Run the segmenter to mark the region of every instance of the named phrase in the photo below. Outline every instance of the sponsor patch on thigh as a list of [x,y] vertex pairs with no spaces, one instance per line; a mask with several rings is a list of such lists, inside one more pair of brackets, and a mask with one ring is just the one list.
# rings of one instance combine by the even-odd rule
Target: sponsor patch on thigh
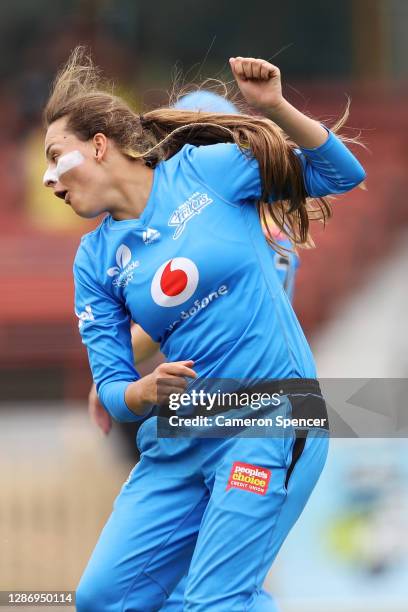
[[261,495],[265,495],[268,487],[271,476],[271,470],[258,466],[237,461],[234,461],[229,477],[226,489],[227,491],[232,488],[244,490]]

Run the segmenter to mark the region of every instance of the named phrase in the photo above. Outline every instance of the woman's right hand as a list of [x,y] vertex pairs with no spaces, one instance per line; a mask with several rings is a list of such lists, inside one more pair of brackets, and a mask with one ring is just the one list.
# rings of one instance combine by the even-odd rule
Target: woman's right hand
[[192,368],[194,361],[188,359],[187,361],[169,362],[163,363],[156,367],[154,371],[128,386],[125,395],[125,400],[128,407],[137,414],[141,415],[145,414],[147,408],[155,404],[161,404],[166,403],[171,393],[180,394],[184,392],[187,386],[186,378],[196,378],[197,374]]

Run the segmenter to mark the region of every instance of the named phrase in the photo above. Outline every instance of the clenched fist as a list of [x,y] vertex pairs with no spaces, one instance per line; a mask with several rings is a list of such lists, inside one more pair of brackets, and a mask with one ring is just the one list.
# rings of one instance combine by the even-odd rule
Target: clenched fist
[[180,394],[183,393],[187,386],[186,378],[196,378],[197,374],[192,368],[194,363],[191,359],[186,361],[170,362],[166,362],[161,364],[151,373],[132,383],[126,388],[125,395],[125,401],[129,408],[138,415],[143,416],[152,404],[165,404],[172,393]]
[[249,104],[261,110],[271,110],[278,107],[284,100],[282,93],[280,69],[263,59],[236,57],[229,60],[232,72],[243,95]]

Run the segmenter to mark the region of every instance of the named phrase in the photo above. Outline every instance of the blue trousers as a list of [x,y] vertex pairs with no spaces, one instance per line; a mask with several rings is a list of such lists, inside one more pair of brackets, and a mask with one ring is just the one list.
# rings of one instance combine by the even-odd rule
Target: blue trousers
[[[161,610],[183,576],[187,573],[183,611],[188,612],[260,612],[265,601],[262,588],[265,577],[288,533],[300,515],[324,467],[328,449],[328,433],[320,429],[310,429],[299,454],[295,434],[280,437],[178,438],[157,438],[156,417],[151,417],[142,424],[137,439],[141,457],[115,500],[112,513],[103,530],[78,586],[76,597],[78,612],[151,612]],[[262,478],[254,481],[251,473]],[[248,479],[255,483],[258,487],[246,483]]]
[[[187,576],[184,576],[160,610],[160,612],[183,612],[184,598],[187,580]],[[255,608],[252,609],[258,612],[279,612],[278,608],[274,600],[270,594],[264,590],[262,590],[257,599]]]

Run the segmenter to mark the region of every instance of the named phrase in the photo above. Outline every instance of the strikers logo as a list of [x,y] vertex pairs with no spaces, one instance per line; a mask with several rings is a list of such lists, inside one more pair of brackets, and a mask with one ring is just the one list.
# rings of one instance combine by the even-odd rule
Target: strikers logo
[[233,463],[226,490],[233,488],[237,488],[242,490],[246,490],[264,496],[268,488],[271,475],[271,470],[261,467],[237,461]]
[[166,261],[161,265],[154,275],[151,286],[151,294],[154,302],[163,307],[171,307],[180,305],[189,299],[194,293],[197,287],[199,278],[199,273],[197,267],[192,260],[182,257],[177,257]]

